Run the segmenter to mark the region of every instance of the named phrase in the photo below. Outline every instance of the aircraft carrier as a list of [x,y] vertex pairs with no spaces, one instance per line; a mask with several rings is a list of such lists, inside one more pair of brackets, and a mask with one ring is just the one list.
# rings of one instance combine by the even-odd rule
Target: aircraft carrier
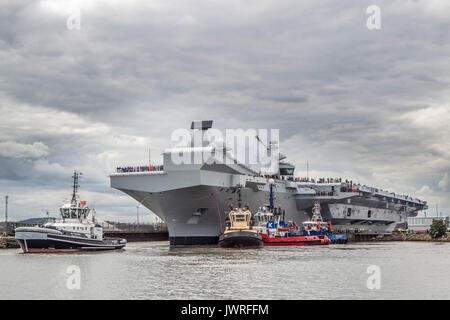
[[[268,203],[271,185],[275,196],[275,206],[284,209],[285,219],[300,223],[311,218],[313,204],[320,202],[323,221],[331,220],[335,230],[345,231],[364,230],[383,233],[393,231],[397,225],[405,222],[408,217],[416,216],[419,211],[427,208],[426,202],[418,199],[340,179],[302,179],[294,176],[295,166],[287,162],[285,156],[279,156],[277,170],[269,175],[265,174],[253,166],[238,162],[225,144],[214,143],[204,138],[202,147],[190,145],[168,149],[163,152],[163,166],[120,167],[110,175],[111,187],[126,193],[166,222],[171,245],[188,245],[217,244],[219,236],[225,228],[225,221],[228,211],[228,204],[237,202],[237,190],[241,187],[241,194],[244,201],[248,202],[251,211],[256,212],[258,208]],[[180,164],[174,160],[174,155],[183,152],[193,158],[206,151],[213,156],[219,154],[229,161],[204,161],[200,163]],[[212,121],[200,121],[199,127],[193,122],[191,127],[193,135],[199,135],[203,138],[208,129],[212,128]]]

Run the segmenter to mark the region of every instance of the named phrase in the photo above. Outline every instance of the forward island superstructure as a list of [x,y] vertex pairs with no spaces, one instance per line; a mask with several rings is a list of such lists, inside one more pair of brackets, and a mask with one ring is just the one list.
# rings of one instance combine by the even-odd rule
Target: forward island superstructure
[[[220,235],[225,229],[228,203],[238,201],[237,190],[249,202],[251,211],[255,212],[268,201],[271,187],[273,191],[276,206],[284,209],[286,221],[294,221],[298,223],[309,220],[315,203],[320,203],[322,216],[325,222],[330,220],[335,230],[344,231],[363,229],[372,232],[392,232],[397,224],[404,223],[408,217],[416,216],[419,211],[427,208],[426,201],[339,179],[301,179],[294,176],[295,166],[285,161],[285,157],[280,155],[276,173],[269,175],[263,174],[252,166],[238,162],[224,143],[211,142],[205,139],[201,148],[192,145],[168,149],[163,152],[163,166],[152,166],[119,168],[110,175],[111,187],[124,192],[149,209],[167,223],[171,245],[184,245],[217,244]],[[212,157],[219,155],[229,161],[204,161],[200,163],[183,164],[176,163],[174,155],[183,152],[193,158],[199,153],[204,153],[205,149]],[[199,134],[205,138],[205,132],[213,125],[211,120],[198,127],[192,125],[193,134]]]

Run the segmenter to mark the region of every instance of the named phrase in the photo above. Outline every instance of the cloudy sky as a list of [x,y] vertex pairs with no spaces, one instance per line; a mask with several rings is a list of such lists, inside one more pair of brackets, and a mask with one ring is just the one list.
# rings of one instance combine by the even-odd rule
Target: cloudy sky
[[[450,2],[437,0],[321,0],[179,1],[165,0],[137,1],[36,1],[0,0],[0,196],[10,195],[10,215],[16,219],[41,216],[48,210],[54,215],[62,201],[69,196],[72,170],[78,169],[84,172],[80,194],[94,206],[101,217],[134,221],[136,202],[109,187],[108,174],[118,165],[148,163],[148,148],[152,148],[152,158],[157,161],[162,150],[170,145],[170,133],[177,128],[188,127],[192,119],[214,119],[217,128],[280,128],[281,149],[297,167],[297,174],[304,177],[308,159],[311,176],[341,177],[426,199],[434,213],[436,204],[444,214],[450,214],[450,20]],[[368,5],[377,5],[381,10],[381,30],[369,30],[366,25]],[[150,222],[151,216],[146,208],[140,211]]]

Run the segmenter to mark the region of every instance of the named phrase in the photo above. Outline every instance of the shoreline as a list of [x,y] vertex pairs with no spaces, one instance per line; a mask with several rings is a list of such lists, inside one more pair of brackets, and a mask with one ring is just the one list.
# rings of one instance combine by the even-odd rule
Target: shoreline
[[[347,234],[348,243],[377,242],[397,242],[401,241],[418,242],[450,242],[450,237],[437,238],[433,239],[429,234],[399,234],[395,233],[391,234],[352,233],[351,233]],[[14,237],[0,237],[0,249],[8,249],[21,248],[17,242]],[[130,241],[133,242],[158,242],[162,240],[156,239],[154,240],[148,240]]]
[[20,246],[14,237],[0,237],[0,249],[9,249],[20,248]]
[[426,233],[417,234],[409,234],[395,233],[385,234],[363,233],[351,233],[346,235],[349,243],[362,242],[385,242],[406,241],[410,241],[415,242],[413,241],[428,242],[450,242],[450,238],[448,236],[440,238],[432,238],[430,234]]

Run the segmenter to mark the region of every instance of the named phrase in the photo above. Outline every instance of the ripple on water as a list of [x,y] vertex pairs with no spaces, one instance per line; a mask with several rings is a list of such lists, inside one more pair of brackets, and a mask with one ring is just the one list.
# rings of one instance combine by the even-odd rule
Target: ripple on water
[[[38,254],[28,255],[18,254],[18,250],[0,250],[0,286],[7,289],[0,292],[0,298],[55,299],[79,298],[84,299],[297,299],[419,299],[450,298],[450,246],[446,244],[408,242],[366,243],[309,247],[266,247],[261,249],[225,250],[213,246],[197,247],[169,248],[168,242],[148,242],[144,243],[129,243],[124,251],[81,254]],[[68,265],[79,265],[81,272],[81,290],[70,290],[65,286],[68,277],[66,273]],[[366,284],[368,276],[367,269],[369,265],[379,265],[381,272],[381,290],[368,290]]]

